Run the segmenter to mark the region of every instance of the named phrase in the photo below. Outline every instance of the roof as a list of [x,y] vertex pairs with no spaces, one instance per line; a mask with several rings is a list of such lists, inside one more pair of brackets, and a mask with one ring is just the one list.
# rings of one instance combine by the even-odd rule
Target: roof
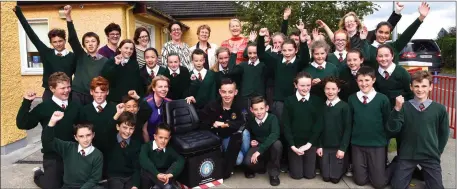
[[236,15],[236,9],[233,1],[167,1],[169,2],[163,1],[155,1],[153,2],[144,2],[149,6],[154,9],[158,10],[175,18],[191,18],[214,17],[232,17]]

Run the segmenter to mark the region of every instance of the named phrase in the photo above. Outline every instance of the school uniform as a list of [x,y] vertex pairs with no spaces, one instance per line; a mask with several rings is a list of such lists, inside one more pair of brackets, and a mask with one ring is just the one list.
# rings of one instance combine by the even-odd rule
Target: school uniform
[[406,69],[398,65],[392,64],[385,70],[379,66],[376,73],[376,79],[375,86],[376,90],[383,94],[387,96],[390,102],[392,108],[395,106],[396,97],[401,95],[407,100],[412,99],[414,95],[410,88],[411,78],[410,74],[408,73]]
[[323,80],[326,78],[331,76],[338,77],[338,69],[333,63],[324,61],[321,65],[317,64],[316,62],[312,62],[311,65],[304,69],[303,71],[308,73],[312,76],[312,80],[318,78],[322,81],[317,84],[313,85],[312,85],[310,93],[315,95],[321,98],[321,99],[325,99],[326,97],[324,91],[324,84]]
[[215,79],[216,74],[212,71],[204,68],[202,70],[198,71],[195,69],[189,73],[195,77],[194,80],[191,81],[189,91],[190,95],[188,96],[194,96],[194,97],[196,101],[195,106],[197,109],[201,109],[208,103],[216,99],[217,97],[216,77]]
[[156,65],[155,67],[151,69],[147,66],[143,66],[140,70],[140,76],[142,81],[142,85],[144,90],[144,94],[146,94],[151,83],[153,78],[157,76],[158,75],[163,75],[165,72],[166,68]]
[[169,98],[173,100],[184,99],[188,97],[189,91],[188,91],[190,84],[190,76],[191,76],[188,69],[187,68],[183,66],[179,66],[179,68],[175,71],[173,71],[169,68],[166,69],[163,75],[169,78],[170,82],[169,87],[169,91],[167,95],[167,98]]
[[347,52],[346,50],[340,51],[335,50],[333,53],[329,53],[327,56],[326,62],[330,62],[334,64],[338,69],[339,70],[341,70],[346,64],[347,66],[347,59],[346,61]]
[[[294,95],[287,98],[284,103],[283,121],[284,127],[284,134],[286,138],[288,146],[287,145],[289,162],[289,174],[292,178],[297,179],[305,178],[310,179],[314,178],[316,175],[315,171],[316,161],[316,147],[318,144],[318,139],[322,129],[322,107],[324,106],[324,102],[318,97],[309,93],[305,96],[303,96],[297,91]],[[289,148],[293,146],[299,148],[308,143],[312,144],[312,147],[303,154],[305,155],[299,156]]]
[[[247,124],[247,128],[251,135],[251,140],[255,140],[259,143],[258,146],[250,148],[245,157],[244,162],[250,172],[258,172],[265,169],[265,163],[270,177],[278,177],[280,172],[280,161],[282,153],[283,148],[282,143],[278,140],[280,135],[279,122],[275,115],[273,114],[266,113],[265,117],[261,120],[254,118],[250,119]],[[259,152],[258,161],[255,165],[251,163],[251,159],[252,155],[257,152]]]
[[111,102],[120,103],[123,96],[128,95],[128,91],[135,90],[139,96],[142,96],[144,92],[139,70],[139,68],[136,58],[130,57],[128,60],[126,59],[119,64],[115,64],[114,58],[107,61],[104,66],[102,70],[102,76],[108,80],[110,84],[109,94],[107,100]]
[[72,85],[72,100],[78,102],[82,105],[90,104],[94,100],[90,94],[90,84],[93,78],[99,76],[104,65],[108,59],[97,53],[95,57],[93,57],[84,51],[79,40],[78,39],[74,25],[72,21],[68,22],[67,20],[67,24],[69,36],[68,41],[75,55],[76,61],[76,68]]
[[109,189],[118,189],[131,188],[134,186],[140,189],[140,171],[139,156],[141,148],[142,143],[138,140],[131,137],[125,140],[119,134],[111,135],[109,141],[107,141],[110,147],[105,154],[108,182]]
[[[238,89],[241,87],[239,86],[240,82],[240,78],[235,75],[231,74],[231,73],[235,66],[236,65],[237,55],[236,53],[231,53],[230,56],[228,64],[226,68],[223,68],[221,64],[219,64],[219,66],[216,72],[215,71],[216,85],[217,92],[221,85],[221,81],[227,78],[232,80],[233,81],[237,84],[237,89]],[[218,92],[218,97],[220,97],[220,95]]]
[[15,13],[18,18],[19,22],[22,26],[28,37],[33,44],[39,52],[39,59],[41,60],[43,67],[42,86],[45,90],[42,96],[43,100],[49,100],[53,95],[49,88],[48,81],[50,75],[56,72],[64,72],[70,79],[75,71],[75,62],[76,58],[74,53],[70,52],[66,49],[61,52],[59,52],[56,50],[48,47],[48,42],[44,43],[39,38],[32,28],[23,14],[21,9],[19,6],[15,6]]
[[[56,137],[61,140],[66,141],[74,141],[73,126],[74,124],[78,123],[80,110],[81,106],[77,103],[60,100],[53,96],[51,99],[45,100],[29,112],[32,101],[24,99],[16,117],[16,124],[19,130],[29,130],[35,128],[40,123],[43,128],[48,124],[52,114],[56,111],[62,111],[66,115],[55,126]],[[62,156],[46,146],[43,146],[42,150],[43,156],[43,167],[45,173],[34,178],[34,182],[41,188],[60,188],[62,185],[63,168],[64,168]],[[44,138],[44,129],[42,131],[42,141]]]
[[[178,178],[184,167],[185,162],[184,158],[175,151],[172,147],[168,145],[163,149],[159,149],[154,139],[149,142],[142,145],[140,154],[139,159],[142,170],[141,171],[141,189],[148,189],[155,185],[160,188],[171,188],[171,184]],[[160,173],[167,174],[172,174],[173,177],[170,182],[166,185],[157,179],[157,175]]]
[[355,93],[360,90],[358,86],[357,80],[357,76],[356,75],[358,70],[352,70],[347,66],[343,66],[341,70],[340,68],[339,75],[339,79],[344,81],[346,82],[342,85],[340,93],[339,92],[340,99],[344,101],[344,102],[348,102],[348,100],[349,96]]
[[[326,106],[323,112],[323,128],[319,140],[319,147],[323,149],[323,155],[320,162],[320,171],[325,182],[331,181],[335,183],[339,182],[346,170],[348,162],[348,157],[351,152],[347,150],[349,145],[352,127],[351,122],[351,116],[349,107],[347,103],[338,98],[331,101],[326,100]],[[335,157],[338,150],[345,152],[344,159],[339,159]]]
[[348,101],[351,111],[353,123],[352,134],[351,138],[352,150],[353,176],[354,182],[358,185],[364,185],[371,181],[371,184],[376,188],[383,188],[389,181],[391,174],[391,169],[386,169],[386,153],[385,148],[387,144],[387,135],[385,131],[384,126],[387,122],[390,110],[390,104],[387,97],[383,94],[372,89],[368,94],[365,94],[360,91],[350,96]]
[[[207,48],[205,51],[204,49],[205,55],[204,54],[205,59],[204,68],[207,69],[209,69],[216,63],[217,59],[215,55],[215,53],[218,48],[218,47],[216,44],[207,42]],[[191,49],[188,49],[192,52],[196,49],[201,49],[200,46],[200,42],[197,42],[197,44],[189,48]]]
[[[102,175],[103,159],[103,154],[97,149],[92,145],[84,149],[83,149],[81,145],[75,142],[69,141],[65,141],[55,138],[55,132],[59,126],[57,125],[55,127],[48,127],[44,128],[43,137],[43,147],[45,146],[49,149],[54,151],[58,154],[62,156],[64,164],[63,183],[63,188],[74,188],[89,189],[96,188],[97,183],[101,180]],[[50,183],[50,180],[45,181]]]
[[398,162],[393,178],[391,182],[393,188],[407,188],[411,179],[413,172],[417,165],[421,166],[424,173],[425,183],[429,188],[444,188],[442,181],[442,172],[440,164],[440,157],[443,152],[449,137],[449,121],[448,114],[444,106],[429,99],[422,103],[415,99],[411,99],[403,104],[402,110],[398,111],[394,109],[391,113],[387,125],[386,130],[391,133],[395,133],[400,135],[402,139],[402,144],[399,149],[397,158]]

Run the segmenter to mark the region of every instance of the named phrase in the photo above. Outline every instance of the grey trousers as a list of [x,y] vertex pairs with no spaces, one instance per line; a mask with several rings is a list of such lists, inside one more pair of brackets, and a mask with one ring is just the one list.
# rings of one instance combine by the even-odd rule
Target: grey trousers
[[276,140],[264,153],[259,156],[258,157],[258,161],[255,165],[251,163],[251,158],[254,153],[258,151],[259,147],[258,146],[256,147],[250,148],[246,156],[245,157],[244,162],[248,169],[253,172],[258,172],[265,169],[265,163],[269,174],[269,176],[279,176],[280,170],[280,161],[283,149],[283,147],[282,143],[278,140]]
[[419,164],[422,168],[422,171],[424,175],[425,184],[427,189],[444,189],[442,181],[442,170],[440,164],[437,160],[427,159],[429,160],[404,160],[398,159],[398,164],[395,169],[394,175],[391,181],[391,185],[393,189],[406,189],[409,185],[414,171]]
[[319,157],[320,161],[320,172],[325,182],[332,180],[332,182],[336,182],[340,180],[346,171],[347,167],[348,155],[350,153],[345,153],[345,155],[343,159],[338,159],[336,156],[338,149],[334,148],[323,148],[323,156]]
[[393,170],[394,166],[390,166],[386,170],[386,154],[385,147],[364,147],[360,146],[352,145],[352,156],[353,172],[353,176],[354,182],[358,185],[362,186],[368,184],[369,181],[372,184],[374,188],[383,188],[389,183]]
[[63,185],[63,180],[64,168],[63,161],[60,157],[52,158],[44,158],[43,156],[43,169],[44,173],[36,176],[34,176],[34,181],[36,185],[40,188],[47,189],[57,189],[62,187]]
[[307,179],[313,179],[316,175],[315,168],[316,170],[316,147],[311,147],[309,150],[305,151],[305,154],[300,156],[298,155],[289,148],[288,152],[289,168],[289,174],[291,178],[296,179],[306,178]]
[[[111,189],[131,189],[133,186],[133,182],[132,177],[112,177],[107,180],[108,182],[108,188]],[[140,186],[135,186],[138,188],[140,188]]]

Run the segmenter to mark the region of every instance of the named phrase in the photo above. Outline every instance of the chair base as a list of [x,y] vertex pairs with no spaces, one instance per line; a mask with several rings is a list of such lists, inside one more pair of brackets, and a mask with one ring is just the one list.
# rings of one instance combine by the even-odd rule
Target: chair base
[[180,175],[177,180],[179,183],[188,187],[191,188],[204,184],[222,179],[223,171],[224,169],[223,164],[222,153],[219,148],[218,148],[211,151],[199,154],[192,156],[188,156],[184,155],[186,159],[185,166],[182,173]]

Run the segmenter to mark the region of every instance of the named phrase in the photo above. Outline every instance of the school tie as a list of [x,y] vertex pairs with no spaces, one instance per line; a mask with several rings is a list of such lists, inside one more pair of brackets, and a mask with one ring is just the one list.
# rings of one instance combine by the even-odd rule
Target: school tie
[[351,73],[355,79],[357,72],[358,71],[351,71]]
[[324,69],[322,66],[318,66],[319,71],[320,70]]
[[157,149],[154,151],[158,152],[162,152],[163,150],[159,148],[155,148]]
[[203,80],[200,72],[198,74],[198,80],[201,81]]
[[83,149],[80,151],[82,156],[85,157],[86,154],[85,153],[84,149]]
[[305,102],[306,100],[306,98],[304,97],[302,97],[301,102]]
[[260,126],[258,127],[262,126],[263,122],[261,120],[258,125]]
[[339,60],[338,58],[339,62],[343,62],[343,56],[342,58],[343,53],[339,53]]
[[155,76],[153,69],[152,71],[151,69],[150,77],[152,80]]
[[177,75],[177,73],[172,73],[172,77],[176,77]]
[[422,102],[419,106],[420,111],[423,111],[425,108],[425,106]]
[[100,105],[97,106],[98,112],[99,113],[103,111],[103,107]]
[[56,55],[60,57],[64,54],[61,53],[57,53]]
[[363,104],[367,104],[367,99],[369,98],[367,96],[363,96]]
[[223,73],[226,74],[228,73],[228,69],[223,69]]
[[254,66],[254,62],[250,62],[249,66],[250,64],[250,66]]
[[123,148],[127,147],[128,144],[127,144],[126,140],[122,140],[120,143],[120,147]]
[[385,71],[384,72],[384,77],[386,80],[389,79],[390,75],[389,72]]
[[62,104],[61,107],[64,111],[66,108],[65,104]]
[[333,106],[331,102],[328,104],[328,107],[332,107]]
[[96,56],[92,56],[90,57],[94,60],[96,60],[97,57]]

